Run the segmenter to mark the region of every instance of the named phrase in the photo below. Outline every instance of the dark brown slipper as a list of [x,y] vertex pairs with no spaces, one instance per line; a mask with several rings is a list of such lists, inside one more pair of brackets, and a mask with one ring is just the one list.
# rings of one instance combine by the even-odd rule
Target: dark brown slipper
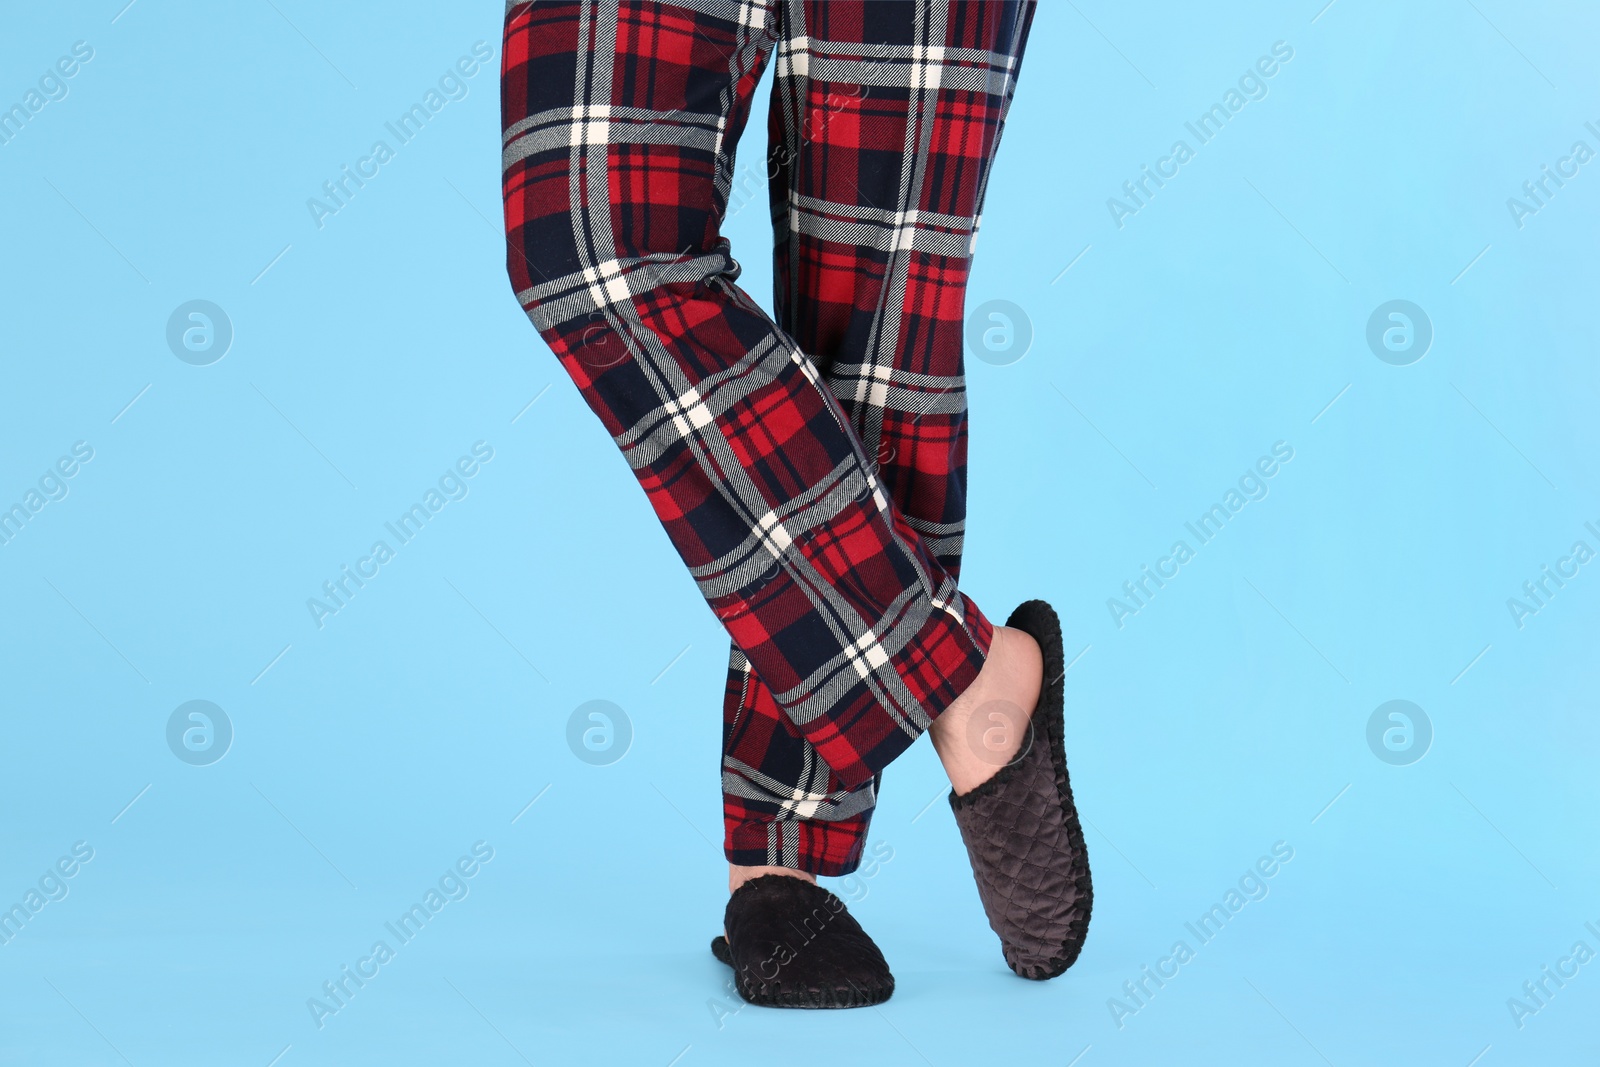
[[1059,621],[1051,606],[1039,599],[1020,604],[1005,624],[1033,636],[1043,652],[1044,684],[1021,755],[966,795],[949,794],[950,803],[973,868],[981,900],[1009,967],[1025,978],[1041,980],[1059,976],[1077,959],[1087,932],[1092,904],[1092,886],[1082,828],[1070,788],[1063,739],[1065,655]]
[[765,875],[748,881],[731,895],[725,911],[726,938],[717,936],[711,946],[714,956],[734,969],[736,989],[743,999],[758,1006],[804,1008],[846,1008],[875,1005],[890,998],[895,982],[879,949],[851,915],[840,898],[818,885],[788,875]]

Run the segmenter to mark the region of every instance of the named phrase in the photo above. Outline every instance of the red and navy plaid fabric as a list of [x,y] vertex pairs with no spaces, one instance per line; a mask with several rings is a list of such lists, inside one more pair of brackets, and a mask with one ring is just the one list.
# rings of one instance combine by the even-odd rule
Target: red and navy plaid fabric
[[[734,646],[724,709],[725,848],[732,863],[785,865],[823,874],[846,874],[858,864],[880,774],[978,674],[993,631],[988,620],[956,587],[964,518],[966,405],[961,358],[964,289],[986,184],[1034,7],[1018,0],[846,2],[842,0],[546,0],[508,4],[503,59],[504,181],[509,273],[521,304],[615,440]],[[735,284],[740,270],[719,230],[735,180],[735,150],[761,70],[777,54],[768,159],[777,255],[775,321]]]

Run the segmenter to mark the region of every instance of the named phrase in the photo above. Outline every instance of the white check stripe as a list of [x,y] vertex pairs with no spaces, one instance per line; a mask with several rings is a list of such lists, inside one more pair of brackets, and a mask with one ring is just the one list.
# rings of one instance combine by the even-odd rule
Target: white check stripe
[[582,146],[608,143],[610,138],[610,115],[611,109],[609,105],[591,105],[574,108],[574,120],[571,127],[571,145]]
[[757,531],[763,538],[765,545],[775,558],[781,557],[793,541],[785,526],[775,513],[769,511],[757,522]]
[[630,290],[622,272],[620,262],[614,259],[600,263],[597,267],[588,267],[583,270],[582,275],[597,309],[603,309],[613,304],[626,302],[630,297]]
[[784,40],[779,47],[776,76],[781,77],[809,77],[809,54],[810,42],[807,36],[798,36]]
[[849,662],[859,676],[864,679],[871,677],[872,673],[889,661],[889,656],[882,646],[874,632],[870,629],[846,649]]
[[808,819],[815,815],[820,804],[830,799],[827,794],[808,793],[800,789],[796,788],[789,799],[783,801],[781,807],[796,814],[800,819]]
[[664,409],[681,435],[686,438],[693,432],[713,422],[714,416],[701,397],[697,389],[691,387],[687,392],[666,402]]
[[911,90],[936,89],[940,87],[945,51],[944,46],[917,46],[913,51],[910,84]]
[[875,363],[864,368],[867,372],[858,378],[855,396],[857,402],[871,403],[876,409],[884,407],[890,383],[894,372],[892,367]]

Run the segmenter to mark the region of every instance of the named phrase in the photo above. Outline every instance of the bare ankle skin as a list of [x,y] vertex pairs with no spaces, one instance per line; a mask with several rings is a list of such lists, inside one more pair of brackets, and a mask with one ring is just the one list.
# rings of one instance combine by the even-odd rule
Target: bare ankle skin
[[997,625],[984,667],[971,685],[934,722],[928,732],[956,794],[968,793],[1019,756],[1028,740],[1030,719],[1042,692],[1043,660],[1038,644],[1028,633]]
[[808,872],[789,868],[774,866],[742,866],[729,864],[729,888],[730,894],[749,881],[762,876],[772,874],[797,877],[815,885],[816,877]]

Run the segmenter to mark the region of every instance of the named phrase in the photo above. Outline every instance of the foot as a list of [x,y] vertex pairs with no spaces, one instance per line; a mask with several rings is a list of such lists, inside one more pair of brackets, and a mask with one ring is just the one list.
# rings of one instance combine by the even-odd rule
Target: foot
[[943,713],[936,717],[928,732],[956,794],[967,794],[1024,753],[1030,734],[1030,722],[1043,687],[1043,657],[1037,640],[1020,629],[996,625],[986,661],[977,678]]
[[735,988],[744,1000],[761,1006],[800,1008],[844,1008],[874,1005],[889,998],[895,983],[880,950],[849,913],[843,901],[809,879],[783,876],[797,872],[786,871],[751,878],[732,894],[724,914],[726,935],[711,942],[713,956],[733,968]]
[[972,863],[979,895],[1008,965],[1022,977],[1041,981],[1060,975],[1076,961],[1084,943],[1092,909],[1093,888],[1081,824],[1070,783],[1065,752],[1064,645],[1058,616],[1045,601],[1033,600],[1020,605],[1007,621],[1008,632],[1026,631],[1042,658],[1045,684],[1032,711],[1022,748],[1007,766],[967,792],[950,794],[951,809]]
[[[816,877],[811,873],[795,869],[773,866],[744,866],[729,864],[729,890],[730,896],[746,883],[754,879],[767,875],[776,875],[794,877],[815,885]],[[728,935],[725,928],[724,939]]]

